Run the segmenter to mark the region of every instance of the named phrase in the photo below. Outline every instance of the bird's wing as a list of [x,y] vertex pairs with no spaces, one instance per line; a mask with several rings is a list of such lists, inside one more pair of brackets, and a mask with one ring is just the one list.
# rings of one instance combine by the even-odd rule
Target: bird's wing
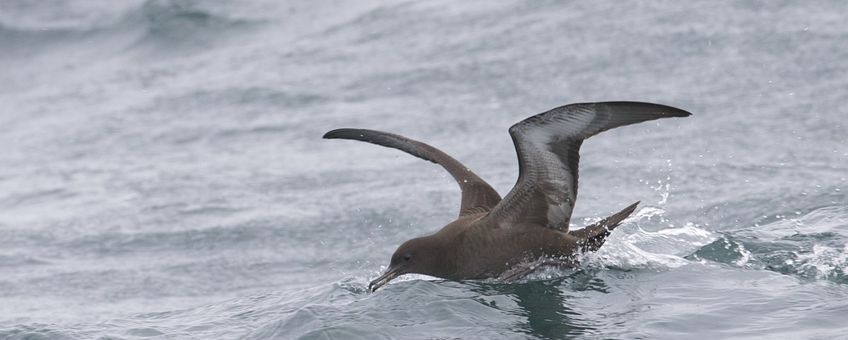
[[333,139],[349,139],[363,141],[387,147],[398,149],[420,158],[439,164],[450,173],[459,185],[462,193],[460,216],[476,213],[488,212],[501,201],[501,197],[490,185],[458,161],[440,150],[427,144],[395,134],[373,130],[344,128],[333,130],[325,134],[322,138]]
[[514,187],[504,198],[485,218],[494,220],[492,224],[506,227],[518,225],[537,225],[567,231],[577,193],[579,149],[584,139],[611,128],[667,117],[685,117],[692,114],[683,110],[664,105],[635,102],[601,102],[565,105],[528,118],[512,126],[509,130],[518,155],[519,165],[519,177]]

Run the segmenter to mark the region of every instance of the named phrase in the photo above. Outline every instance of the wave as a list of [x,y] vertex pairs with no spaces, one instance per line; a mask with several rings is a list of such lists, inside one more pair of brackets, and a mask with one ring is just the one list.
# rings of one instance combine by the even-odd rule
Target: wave
[[147,0],[140,7],[126,14],[120,25],[131,27],[142,27],[144,32],[133,45],[151,45],[155,47],[200,47],[207,46],[231,33],[236,33],[260,23],[261,20],[234,17],[217,10],[203,7],[206,3],[198,1],[154,0]]
[[14,267],[34,265],[43,265],[50,264],[50,262],[34,258],[29,256],[16,254],[14,255],[0,255],[0,268],[7,267]]
[[43,52],[45,48],[61,42],[72,41],[78,41],[86,36],[87,32],[79,31],[72,29],[34,29],[23,27],[16,27],[0,21],[0,48],[4,53],[0,54],[0,59],[20,58],[29,57],[34,54]]
[[12,328],[0,330],[0,338],[5,339],[57,339],[61,340],[68,339],[79,339],[80,337],[76,334],[68,330],[63,330],[54,325],[42,324],[32,324],[28,325],[19,325]]
[[702,248],[691,256],[695,259],[703,259],[736,266],[768,270],[811,280],[826,280],[839,283],[848,283],[848,207],[840,206],[828,206],[817,209],[805,214],[799,212],[791,217],[783,216],[769,223],[728,233],[714,242]]
[[[67,22],[59,22],[55,19],[36,21],[21,19],[0,18],[0,47],[7,51],[11,49],[21,49],[32,51],[45,46],[62,43],[72,43],[114,37],[113,43],[124,49],[132,49],[144,46],[163,49],[168,48],[176,48],[180,49],[210,46],[216,41],[225,38],[230,35],[261,24],[265,20],[233,15],[225,8],[216,8],[208,2],[171,0],[148,0],[126,10],[100,16],[93,19]],[[29,9],[29,13],[20,13],[21,16],[38,16],[36,12],[43,9]]]

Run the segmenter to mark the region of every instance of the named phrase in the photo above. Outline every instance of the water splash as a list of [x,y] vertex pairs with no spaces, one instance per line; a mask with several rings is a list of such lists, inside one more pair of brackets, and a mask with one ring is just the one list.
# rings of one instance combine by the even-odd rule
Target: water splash
[[666,174],[665,179],[656,180],[655,184],[649,181],[640,179],[639,181],[646,184],[654,191],[659,194],[659,200],[655,203],[659,206],[663,206],[667,204],[670,196],[671,188],[671,181],[672,179],[671,174],[673,170],[673,165],[671,160],[667,158],[666,162],[666,166],[663,170]]
[[[688,223],[681,227],[661,229],[657,231],[648,231],[637,224],[619,227],[620,230],[612,234],[605,245],[597,253],[585,255],[585,261],[591,265],[597,265],[627,269],[645,268],[662,269],[679,267],[691,263],[685,257],[697,249],[714,241],[716,237],[713,233],[692,223]],[[655,216],[650,213],[643,216]]]
[[[673,222],[665,217],[666,210],[661,206],[647,206],[640,209],[630,217],[610,235],[605,245],[596,252],[583,255],[582,262],[591,267],[612,267],[624,269],[650,268],[657,269],[665,269],[683,266],[691,262],[685,257],[700,248],[716,240],[717,236],[712,232],[694,223],[689,222],[680,227],[676,227]],[[667,202],[669,185],[662,185],[666,190],[661,203]]]

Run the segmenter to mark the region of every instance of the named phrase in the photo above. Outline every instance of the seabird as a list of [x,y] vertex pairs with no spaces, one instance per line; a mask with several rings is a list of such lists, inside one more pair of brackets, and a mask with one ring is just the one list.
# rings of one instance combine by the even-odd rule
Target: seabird
[[[577,195],[579,148],[586,138],[613,128],[661,118],[691,116],[689,112],[666,105],[637,102],[598,102],[569,104],[530,117],[510,127],[509,131],[518,155],[519,175],[516,184],[503,199],[490,185],[454,158],[430,145],[395,134],[373,130],[344,128],[327,132],[322,138],[359,140],[397,149],[440,165],[456,180],[463,194],[458,218],[433,234],[405,241],[392,255],[388,269],[368,285],[372,292],[398,276],[409,273],[417,273],[452,280],[499,278],[509,281],[528,273],[540,265],[575,266],[579,254],[599,249],[611,231],[635,210],[637,202],[598,222],[579,230],[569,230],[569,223]],[[524,268],[515,266],[523,263],[532,265]]]

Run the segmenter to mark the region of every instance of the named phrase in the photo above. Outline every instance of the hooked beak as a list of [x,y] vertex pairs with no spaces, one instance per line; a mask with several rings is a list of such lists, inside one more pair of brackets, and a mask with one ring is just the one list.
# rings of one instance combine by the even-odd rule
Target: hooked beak
[[395,278],[403,274],[402,269],[404,268],[401,266],[397,266],[399,267],[390,268],[383,274],[374,280],[370,282],[368,289],[371,292],[375,292],[376,290]]

